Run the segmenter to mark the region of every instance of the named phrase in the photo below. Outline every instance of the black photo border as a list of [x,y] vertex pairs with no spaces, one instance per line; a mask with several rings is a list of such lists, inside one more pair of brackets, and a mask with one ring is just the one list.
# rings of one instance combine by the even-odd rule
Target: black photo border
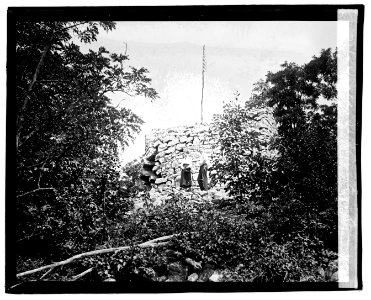
[[[119,283],[109,282],[94,283],[82,282],[27,282],[16,285],[16,274],[14,249],[15,245],[15,191],[14,187],[15,179],[15,120],[15,67],[15,22],[24,21],[59,20],[63,21],[84,20],[141,21],[337,21],[337,9],[353,9],[358,10],[356,68],[356,157],[357,181],[358,227],[358,289],[362,289],[362,254],[361,199],[362,192],[361,179],[361,141],[362,117],[363,52],[364,5],[219,5],[217,6],[143,6],[85,7],[9,7],[7,15],[7,84],[6,135],[6,174],[5,193],[6,201],[5,205],[6,219],[5,252],[6,256],[5,275],[5,291],[12,294],[29,293],[47,294],[84,293],[144,293],[218,292],[318,291],[330,291],[339,290],[339,286],[337,282],[319,283],[286,283],[282,284],[266,283],[262,284],[250,283],[168,283],[152,282],[137,284],[133,283],[123,285]],[[352,288],[342,288],[341,290],[352,290]]]

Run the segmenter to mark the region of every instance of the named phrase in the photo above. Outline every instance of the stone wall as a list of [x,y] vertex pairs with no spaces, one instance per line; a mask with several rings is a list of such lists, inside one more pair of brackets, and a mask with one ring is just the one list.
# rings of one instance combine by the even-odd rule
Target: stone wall
[[[217,145],[218,137],[216,133],[212,132],[208,124],[196,124],[191,126],[182,126],[164,129],[153,129],[150,134],[146,136],[145,146],[146,152],[143,162],[143,168],[141,178],[147,184],[164,185],[175,185],[181,171],[180,165],[182,161],[187,156],[192,158],[193,186],[198,187],[197,178],[202,156],[206,156],[210,160],[213,156],[218,154],[220,150]],[[277,128],[271,109],[261,108],[249,109],[247,119],[242,129],[245,133],[249,134],[261,144],[259,151],[261,155],[269,157],[275,157],[279,154],[268,146],[272,137],[277,134]],[[254,147],[250,149],[246,149],[246,153],[255,153],[259,150]],[[209,171],[212,171],[209,164]]]
[[150,134],[146,136],[146,153],[143,162],[142,179],[148,184],[153,183],[157,185],[164,184],[171,185],[175,185],[177,176],[179,176],[181,171],[180,166],[181,161],[187,156],[192,158],[193,186],[197,186],[197,178],[202,156],[210,158],[213,153],[217,153],[219,150],[217,146],[216,135],[210,129],[209,125],[205,124],[198,124],[190,126],[182,126],[164,129],[153,129]]

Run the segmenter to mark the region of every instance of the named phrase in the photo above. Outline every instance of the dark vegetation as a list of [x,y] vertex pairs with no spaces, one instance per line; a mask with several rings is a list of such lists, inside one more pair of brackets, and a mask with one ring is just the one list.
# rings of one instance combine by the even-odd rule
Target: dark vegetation
[[[140,164],[132,161],[121,173],[118,158],[119,147],[125,147],[139,131],[143,121],[128,109],[112,107],[106,93],[114,91],[145,96],[152,100],[157,98],[157,92],[151,88],[146,68],[126,67],[129,56],[121,54],[111,54],[103,48],[84,54],[71,40],[73,34],[86,44],[95,40],[99,29],[112,30],[116,25],[111,22],[42,22],[38,23],[20,22],[16,28],[16,94],[17,116],[16,139],[17,158],[16,199],[16,236],[17,274],[89,251],[129,246],[123,250],[86,256],[59,267],[54,267],[17,277],[21,280],[104,280],[111,278],[135,281],[155,280],[167,274],[169,264],[186,258],[223,271],[225,281],[281,282],[290,281],[326,281],[336,269],[337,235],[336,78],[336,54],[326,49],[304,66],[286,62],[277,73],[268,73],[265,79],[256,84],[251,99],[243,103],[237,99],[225,105],[223,113],[214,119],[213,126],[220,136],[218,143],[223,155],[214,158],[213,168],[222,176],[212,178],[214,183],[225,183],[232,199],[221,205],[191,203],[176,193],[164,206],[154,207],[148,202],[146,210],[126,214],[133,208],[132,198],[140,193],[145,198],[146,192],[138,182]],[[253,112],[260,109],[272,113],[275,128],[269,138],[261,138],[261,132],[250,130],[250,125],[258,122],[259,115]],[[166,237],[159,241],[141,244],[162,237]]]

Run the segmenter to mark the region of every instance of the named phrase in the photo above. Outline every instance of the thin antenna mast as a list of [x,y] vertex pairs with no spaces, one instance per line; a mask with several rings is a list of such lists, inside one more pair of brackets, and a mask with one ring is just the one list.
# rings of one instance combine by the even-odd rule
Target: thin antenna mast
[[203,123],[203,103],[204,87],[204,74],[206,71],[206,64],[205,49],[205,45],[203,45],[203,51],[202,68],[202,90],[201,107],[201,123]]

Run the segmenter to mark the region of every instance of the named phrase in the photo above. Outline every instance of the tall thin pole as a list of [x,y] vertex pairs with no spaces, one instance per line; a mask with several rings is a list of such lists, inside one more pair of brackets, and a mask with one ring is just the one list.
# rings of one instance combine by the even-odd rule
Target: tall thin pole
[[205,45],[203,45],[203,51],[202,68],[202,90],[201,107],[201,123],[203,123],[203,103],[204,87],[204,74],[206,70],[206,64],[205,49]]

